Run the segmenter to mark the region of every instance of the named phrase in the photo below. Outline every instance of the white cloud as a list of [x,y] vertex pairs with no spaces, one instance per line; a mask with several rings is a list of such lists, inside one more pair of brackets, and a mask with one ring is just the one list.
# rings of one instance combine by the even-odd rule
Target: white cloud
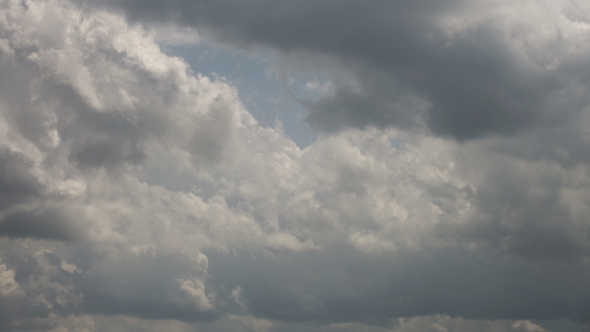
[[0,295],[6,296],[7,295],[17,293],[20,289],[20,285],[14,280],[15,274],[13,270],[7,269],[6,265],[0,263]]
[[194,279],[180,279],[176,281],[178,282],[180,287],[191,300],[194,304],[196,308],[201,311],[209,311],[215,308],[211,303],[205,292],[205,285],[202,280]]

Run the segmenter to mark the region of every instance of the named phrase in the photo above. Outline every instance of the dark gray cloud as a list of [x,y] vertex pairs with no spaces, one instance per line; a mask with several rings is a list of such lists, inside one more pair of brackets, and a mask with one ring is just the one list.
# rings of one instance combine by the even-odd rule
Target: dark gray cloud
[[[277,49],[286,54],[309,53],[325,54],[351,68],[358,81],[355,90],[348,85],[338,86],[334,95],[303,103],[310,112],[308,120],[312,126],[323,131],[334,131],[349,126],[363,128],[367,126],[387,127],[392,126],[405,127],[416,126],[420,118],[437,134],[464,140],[492,134],[514,134],[524,129],[544,123],[554,113],[563,118],[577,113],[582,108],[578,100],[569,100],[557,105],[549,102],[567,87],[572,78],[587,81],[585,72],[569,69],[586,67],[583,60],[565,59],[558,70],[546,69],[543,64],[530,59],[543,56],[538,54],[528,56],[514,47],[514,37],[501,30],[492,18],[482,19],[452,36],[442,31],[440,20],[459,11],[470,14],[478,4],[464,1],[377,1],[368,3],[359,1],[245,1],[238,3],[230,1],[115,1],[99,2],[123,10],[130,18],[144,22],[169,21],[198,28],[205,35],[241,47],[262,45]],[[429,105],[418,106],[404,102],[409,91]],[[561,45],[555,42],[550,48],[535,52],[552,52]]]
[[32,160],[20,153],[5,148],[0,150],[0,210],[4,210],[13,205],[17,204],[30,202],[32,199],[37,198],[43,194],[44,187],[31,172],[31,168],[33,164]]
[[469,216],[470,223],[457,224],[455,220],[443,220],[437,226],[437,230],[442,238],[451,237],[459,241],[484,241],[501,251],[530,259],[553,259],[572,264],[582,262],[589,254],[590,221],[587,216],[578,214],[575,208],[576,201],[566,195],[569,190],[577,190],[577,185],[569,182],[565,173],[553,172],[550,167],[543,169],[524,168],[515,161],[508,161],[499,155],[488,161],[494,165],[476,192],[468,188],[453,187],[429,188],[431,199],[443,208],[453,206],[453,201],[462,194],[466,194],[477,209],[475,213]]
[[[193,299],[190,293],[186,293],[178,286],[182,281],[192,277],[202,277],[203,271],[194,270],[194,263],[189,261],[184,257],[165,255],[154,257],[146,255],[139,255],[135,257],[116,257],[106,262],[98,260],[94,262],[92,267],[84,274],[80,288],[85,295],[85,299],[82,309],[87,313],[95,313],[111,315],[130,315],[147,319],[176,319],[186,321],[212,321],[220,314],[207,308],[207,303],[198,302],[202,299]],[[114,252],[110,254],[126,255],[122,252],[118,253]]]
[[0,152],[0,236],[4,236],[20,238],[29,237],[41,239],[68,240],[79,239],[83,237],[83,232],[73,219],[64,209],[56,206],[38,207],[39,204],[54,201],[59,198],[55,194],[48,192],[46,186],[40,182],[32,172],[34,165],[33,161],[23,154],[4,148]]
[[342,247],[309,254],[289,255],[289,259],[279,256],[272,258],[253,258],[247,254],[231,257],[209,253],[211,263],[209,271],[215,281],[231,287],[240,285],[249,311],[260,317],[296,322],[300,321],[333,322],[362,322],[372,325],[389,325],[397,317],[425,316],[442,314],[469,319],[557,319],[566,317],[576,321],[588,321],[588,284],[586,280],[590,271],[586,265],[569,265],[556,261],[541,261],[531,264],[526,260],[502,255],[493,252],[472,254],[451,250],[433,251],[425,250],[420,253],[399,253],[395,256],[367,256]]
[[[5,246],[1,249],[3,261],[0,265],[1,284],[5,286],[6,277],[12,280],[12,288],[7,292],[5,287],[0,294],[0,328],[4,331],[17,331],[46,330],[57,327],[56,322],[48,318],[53,315],[66,316],[72,313],[78,313],[76,306],[81,299],[80,294],[72,285],[79,283],[79,274],[69,272],[63,269],[62,261],[53,252],[41,250],[28,257],[23,257],[22,252],[8,251]],[[22,240],[14,240],[13,244]]]
[[25,238],[50,239],[64,241],[70,241],[82,239],[84,237],[84,233],[73,217],[58,208],[46,208],[39,211],[20,211],[10,214],[0,221],[0,235],[16,238]]

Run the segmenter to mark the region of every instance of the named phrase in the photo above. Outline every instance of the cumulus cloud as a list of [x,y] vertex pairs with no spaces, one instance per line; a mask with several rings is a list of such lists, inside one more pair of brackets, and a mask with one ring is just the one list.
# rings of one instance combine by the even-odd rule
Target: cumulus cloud
[[495,1],[422,1],[409,3],[404,1],[365,3],[358,1],[247,1],[237,5],[230,1],[179,1],[172,4],[160,1],[129,1],[119,2],[105,0],[98,3],[124,10],[131,19],[143,21],[171,21],[199,29],[212,38],[241,47],[268,46],[289,55],[316,54],[326,55],[349,68],[354,78],[352,83],[338,85],[334,94],[304,104],[310,110],[309,123],[321,131],[333,131],[348,127],[419,127],[426,124],[434,133],[462,140],[493,134],[511,134],[564,117],[575,116],[586,102],[584,56],[588,52],[587,24],[574,13],[585,13],[583,5],[569,1],[517,2]]
[[[589,322],[589,235],[588,111],[586,98],[587,10],[581,3],[424,1],[413,2],[301,1],[96,2],[92,4],[65,0],[7,0],[0,8],[0,329],[67,331],[189,331],[193,330],[294,331],[384,331],[571,331]],[[245,48],[267,47],[279,51],[284,71],[307,70],[326,60],[325,71],[347,79],[308,86],[323,93],[318,100],[298,100],[309,109],[309,123],[323,132],[317,141],[302,150],[279,129],[259,125],[242,103],[235,87],[226,81],[204,77],[182,59],[163,52],[159,43],[192,42],[201,38]]]

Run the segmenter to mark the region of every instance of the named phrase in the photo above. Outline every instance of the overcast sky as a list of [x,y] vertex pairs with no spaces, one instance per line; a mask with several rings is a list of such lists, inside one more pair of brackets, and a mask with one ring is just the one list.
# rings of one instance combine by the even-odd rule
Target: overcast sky
[[581,0],[0,0],[0,331],[103,332],[205,332],[228,331],[261,332],[424,332],[577,332],[590,330],[590,1]]

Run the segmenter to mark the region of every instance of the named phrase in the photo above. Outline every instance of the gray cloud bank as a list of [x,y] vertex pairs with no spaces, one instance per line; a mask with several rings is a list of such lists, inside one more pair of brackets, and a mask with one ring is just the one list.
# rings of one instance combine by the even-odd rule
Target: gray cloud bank
[[[312,1],[72,2],[64,0],[6,0],[0,6],[0,330],[65,331],[461,331],[571,331],[586,329],[590,320],[590,173],[587,165],[590,142],[586,76],[590,9],[577,2],[408,2]],[[279,129],[260,126],[243,105],[235,88],[224,80],[207,78],[179,58],[163,53],[150,26],[167,21],[195,28],[207,40],[250,49],[261,47],[278,49],[285,73],[310,72],[326,63],[325,73],[346,79],[332,81],[334,89],[315,100],[303,100],[312,126],[329,133],[302,150]]]
[[99,3],[124,10],[131,19],[142,21],[170,21],[194,27],[215,39],[242,47],[267,46],[288,54],[306,53],[327,55],[349,67],[356,79],[356,84],[338,86],[334,94],[306,104],[311,125],[323,131],[333,131],[348,127],[413,127],[425,122],[433,132],[460,140],[476,138],[492,134],[514,134],[531,127],[574,116],[586,105],[585,83],[588,79],[586,54],[588,38],[582,31],[572,31],[572,25],[588,23],[587,11],[582,2],[562,2],[552,3],[464,1],[458,0],[432,1],[289,1],[241,1],[238,5],[233,1],[103,1]]

